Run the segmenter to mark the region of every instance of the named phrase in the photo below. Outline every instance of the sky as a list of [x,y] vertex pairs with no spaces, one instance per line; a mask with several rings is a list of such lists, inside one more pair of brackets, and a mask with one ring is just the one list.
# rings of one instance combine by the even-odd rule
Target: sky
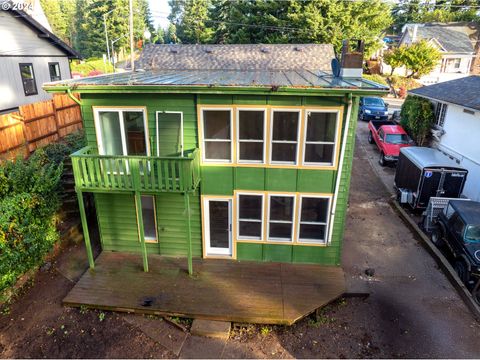
[[152,14],[152,18],[154,22],[154,27],[162,26],[163,28],[167,28],[169,23],[167,17],[170,12],[170,9],[168,5],[168,0],[149,0],[150,9]]

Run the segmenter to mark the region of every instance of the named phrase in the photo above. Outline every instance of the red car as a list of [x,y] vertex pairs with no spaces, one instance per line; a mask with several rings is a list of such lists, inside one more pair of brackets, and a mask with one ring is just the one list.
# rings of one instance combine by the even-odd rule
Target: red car
[[388,162],[394,162],[398,161],[400,150],[403,147],[413,146],[414,144],[413,140],[409,137],[405,130],[399,125],[391,121],[373,120],[368,123],[369,132],[368,141],[372,144],[375,142],[380,152],[379,164],[384,167]]

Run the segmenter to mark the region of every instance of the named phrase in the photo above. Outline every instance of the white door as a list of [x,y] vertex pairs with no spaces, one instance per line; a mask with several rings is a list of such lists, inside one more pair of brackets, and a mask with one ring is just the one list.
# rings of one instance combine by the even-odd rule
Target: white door
[[206,199],[204,204],[205,214],[205,235],[206,255],[209,256],[221,255],[226,256],[232,256],[232,199],[217,199]]

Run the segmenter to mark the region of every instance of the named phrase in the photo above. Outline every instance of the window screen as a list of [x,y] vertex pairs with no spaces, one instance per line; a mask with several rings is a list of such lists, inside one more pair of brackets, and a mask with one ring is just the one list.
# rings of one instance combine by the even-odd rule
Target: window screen
[[300,112],[296,111],[286,112],[288,111],[273,111],[272,128],[272,134],[271,157],[273,163],[279,163],[296,164],[297,160],[298,134],[298,128]]
[[334,160],[335,141],[336,133],[337,113],[313,112],[308,112],[307,117],[307,122],[305,148],[304,161],[306,163],[316,164],[321,163],[333,164]]
[[232,157],[231,150],[231,110],[203,110],[204,147],[205,159],[209,160],[226,161],[230,162]]
[[244,194],[238,196],[238,207],[239,215],[238,213],[239,223],[239,238],[244,239],[262,239],[262,225],[263,203],[263,195],[242,195]]
[[294,204],[295,200],[294,196],[272,195],[269,201],[269,240],[284,241],[292,241],[293,230],[293,226]]
[[239,162],[249,162],[264,163],[264,131],[265,111],[263,110],[259,111],[239,110],[238,118],[239,144],[238,142],[239,150]]
[[327,235],[328,214],[329,206],[329,198],[302,197],[301,202],[300,227],[299,230],[299,241],[308,242],[325,242]]

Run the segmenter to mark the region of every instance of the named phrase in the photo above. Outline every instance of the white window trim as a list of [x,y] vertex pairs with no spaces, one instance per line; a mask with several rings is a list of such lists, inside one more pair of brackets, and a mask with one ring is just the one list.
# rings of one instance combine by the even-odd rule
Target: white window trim
[[[233,198],[229,197],[203,196],[203,221],[204,235],[205,237],[203,242],[204,250],[204,257],[214,257],[216,256],[233,257],[234,248],[233,239],[233,232],[231,228],[233,225]],[[210,201],[223,201],[228,202],[229,216],[229,224],[230,228],[229,235],[229,248],[227,249],[221,248],[221,250],[218,248],[211,248],[210,245]]]
[[[264,193],[246,192],[236,192],[236,216],[237,240],[242,241],[254,240],[259,241],[264,241],[264,225],[265,225],[264,221],[265,195]],[[255,196],[261,196],[261,220],[251,219],[240,219],[240,195]],[[261,233],[260,237],[244,236],[240,236],[240,220],[255,222],[261,222]]]
[[122,144],[122,148],[123,156],[128,156],[127,151],[127,146],[125,130],[123,112],[127,111],[130,112],[142,112],[144,124],[145,136],[146,149],[147,155],[145,156],[150,156],[150,150],[148,122],[146,114],[145,108],[141,107],[136,108],[136,107],[129,108],[125,107],[94,107],[94,119],[98,149],[100,155],[106,155],[105,153],[99,117],[99,112],[115,112],[119,113],[119,122]]
[[[201,148],[202,158],[202,162],[207,163],[230,164],[234,162],[233,144],[235,140],[233,136],[233,107],[200,107],[200,122],[201,142],[200,144]],[[204,118],[204,111],[230,111],[230,140],[224,139],[205,139]],[[230,160],[220,159],[206,159],[205,143],[206,141],[215,142],[230,142]]]
[[[296,211],[296,202],[297,198],[295,193],[288,194],[280,193],[282,194],[276,193],[268,193],[267,216],[267,228],[266,230],[267,242],[276,242],[293,243],[295,236],[295,225],[297,216]],[[279,220],[271,220],[271,212],[270,214],[271,206],[271,196],[278,197],[288,197],[293,198],[293,206],[292,217],[291,221]],[[271,221],[275,223],[288,223],[292,225],[291,235],[290,239],[282,238],[270,237],[269,233],[270,227],[270,223]]]
[[164,114],[180,114],[180,139],[181,155],[183,158],[184,154],[184,127],[183,112],[179,111],[156,111],[156,153],[159,158],[159,151],[159,115]]
[[[237,163],[242,164],[266,164],[266,153],[267,131],[267,108],[252,108],[236,107],[236,134],[237,134],[236,138],[237,150],[236,158]],[[240,111],[263,111],[264,115],[263,120],[263,141],[259,140],[240,140]],[[240,152],[241,142],[254,142],[256,143],[263,142],[263,161],[251,160],[240,160]]]
[[[301,120],[302,109],[300,108],[296,109],[292,108],[272,108],[271,111],[270,123],[269,152],[269,164],[276,165],[284,165],[299,166],[299,159],[300,133],[301,126],[300,126],[302,119]],[[297,130],[297,137],[296,141],[273,140],[274,112],[293,112],[298,113]],[[273,147],[274,142],[277,143],[294,144],[295,142],[296,146],[295,162],[276,161],[272,161]]]
[[[336,109],[310,109],[306,108],[304,114],[304,124],[305,130],[303,135],[302,144],[303,156],[301,165],[304,166],[316,167],[323,166],[333,166],[336,164],[338,143],[338,136],[340,125],[340,111]],[[308,141],[307,143],[308,121],[308,113],[336,113],[335,132],[334,138],[334,142],[320,141],[314,141],[316,142]],[[332,162],[309,162],[305,161],[306,153],[306,144],[320,144],[333,145],[334,147],[332,155]]]
[[[297,218],[297,231],[296,238],[298,243],[307,244],[328,244],[328,238],[330,223],[332,199],[332,195],[325,195],[300,194],[299,195],[299,204]],[[328,199],[327,218],[325,223],[314,222],[302,222],[301,218],[302,214],[302,202],[303,198],[317,198]],[[325,225],[325,240],[311,239],[304,239],[300,238],[300,228],[302,224]]]

